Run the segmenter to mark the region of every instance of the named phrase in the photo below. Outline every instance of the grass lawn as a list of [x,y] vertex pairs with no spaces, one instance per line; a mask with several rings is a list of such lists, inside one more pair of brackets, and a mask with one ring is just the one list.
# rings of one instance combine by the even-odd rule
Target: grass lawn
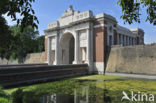
[[[61,87],[59,88],[60,90],[62,86],[63,88],[61,89],[64,89],[66,87],[77,87],[78,85],[82,85],[89,82],[90,83],[92,83],[91,80],[113,80],[122,78],[124,77],[116,76],[112,76],[96,75],[87,75],[89,76],[84,76],[71,78],[59,81],[52,82],[39,84],[29,86],[19,87],[21,88],[25,91],[31,91],[42,88],[43,91],[47,91],[43,89],[46,89],[51,90],[48,88],[53,88],[58,89],[56,88]],[[5,93],[10,94],[18,89],[19,88],[14,88],[12,89],[7,89],[6,88]],[[81,80],[85,80],[84,83],[79,83],[78,81]],[[68,85],[69,84],[71,85]]]
[[88,75],[90,76],[85,76],[73,78],[73,79],[84,80],[111,80],[125,78],[120,76],[116,76],[104,75],[106,76],[102,75]]

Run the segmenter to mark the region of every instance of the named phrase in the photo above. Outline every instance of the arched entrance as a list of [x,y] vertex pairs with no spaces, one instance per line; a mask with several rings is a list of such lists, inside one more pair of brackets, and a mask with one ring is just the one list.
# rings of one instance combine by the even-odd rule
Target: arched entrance
[[60,50],[61,52],[61,62],[62,60],[61,64],[72,64],[74,60],[74,54],[75,40],[72,34],[70,33],[66,33],[68,34],[64,34],[62,37],[60,42],[61,46]]

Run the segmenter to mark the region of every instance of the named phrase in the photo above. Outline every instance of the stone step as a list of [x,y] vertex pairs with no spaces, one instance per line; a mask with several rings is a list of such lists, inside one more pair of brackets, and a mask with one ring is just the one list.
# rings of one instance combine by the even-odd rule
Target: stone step
[[[72,65],[74,66],[68,65],[63,65],[59,66],[37,66],[37,68],[35,67],[26,67],[19,69],[19,67],[17,68],[1,69],[0,78],[0,84],[3,86],[11,86],[11,84],[15,84],[19,85],[18,81],[19,82],[22,83],[22,80],[25,84],[25,81],[30,81],[28,80],[32,81],[35,80],[35,81],[39,79],[46,78],[54,78],[58,76],[60,77],[61,75],[62,77],[65,76],[79,74],[87,74],[88,72],[88,65]],[[12,73],[11,72],[12,70],[16,70]],[[8,72],[3,72],[6,71]],[[29,85],[29,82],[28,83]]]
[[44,65],[40,66],[39,65],[29,66],[25,66],[11,67],[1,67],[0,70],[0,75],[5,74],[7,74],[12,73],[10,74],[14,73],[18,73],[23,72],[21,73],[26,72],[41,71],[45,71],[53,69],[64,69],[64,67],[67,68],[74,68],[78,66],[79,67],[85,67],[83,66],[87,64],[82,65],[84,64],[80,64],[79,66],[77,65],[61,65],[55,66],[57,65],[49,66],[42,66]]

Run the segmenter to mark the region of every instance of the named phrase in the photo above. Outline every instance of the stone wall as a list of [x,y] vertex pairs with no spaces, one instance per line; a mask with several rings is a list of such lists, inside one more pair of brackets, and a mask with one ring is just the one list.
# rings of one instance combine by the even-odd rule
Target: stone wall
[[68,77],[79,76],[88,74],[88,65],[86,64],[75,64],[71,65],[50,65],[52,66],[46,65],[38,65],[32,66],[34,65],[28,66],[20,66],[2,67],[0,69],[0,85],[7,88],[11,88],[19,86],[31,85],[35,83],[41,83],[45,82],[54,81],[66,78]]
[[115,46],[111,47],[110,51],[108,53],[109,56],[108,56],[106,64],[106,72],[111,72],[128,73],[132,73],[145,74],[149,74],[153,75],[156,74],[156,45],[139,45],[135,46],[129,46],[125,47],[121,46]]
[[[25,59],[24,64],[28,64],[41,63],[45,63],[46,61],[46,56],[45,52],[40,52],[42,53],[31,53],[27,55]],[[0,57],[0,65],[5,64],[7,64],[8,61],[8,64],[19,64],[17,60],[11,60],[7,61],[6,59],[1,59]]]

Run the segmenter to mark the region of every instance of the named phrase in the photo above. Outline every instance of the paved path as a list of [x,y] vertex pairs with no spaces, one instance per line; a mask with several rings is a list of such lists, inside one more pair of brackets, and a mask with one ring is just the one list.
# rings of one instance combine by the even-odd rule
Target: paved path
[[133,74],[119,73],[106,73],[106,75],[114,75],[128,77],[138,78],[149,79],[156,79],[156,75],[149,75],[137,74]]

